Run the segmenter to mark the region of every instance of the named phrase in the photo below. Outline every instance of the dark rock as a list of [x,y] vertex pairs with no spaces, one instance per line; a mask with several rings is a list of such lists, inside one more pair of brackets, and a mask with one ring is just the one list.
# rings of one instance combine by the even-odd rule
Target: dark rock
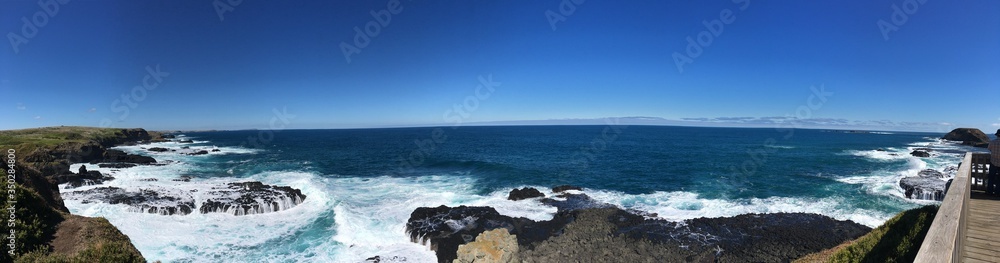
[[930,157],[930,155],[928,152],[919,150],[915,150],[910,153],[912,156],[919,157]]
[[534,188],[527,187],[520,189],[513,189],[509,194],[507,199],[516,201],[530,198],[541,197],[546,196],[538,190]]
[[190,214],[195,206],[193,197],[182,193],[176,194],[168,194],[153,190],[128,191],[117,187],[101,187],[78,192],[68,192],[63,195],[68,199],[77,199],[87,203],[98,201],[111,204],[124,204],[130,206],[130,211],[165,215],[171,215],[178,214],[183,215]]
[[118,162],[140,164],[151,164],[157,162],[154,158],[146,156],[137,155],[129,154],[119,150],[109,149],[104,152],[103,162]]
[[209,153],[208,151],[204,150],[200,150],[195,152],[189,153],[186,154],[189,155],[193,155],[191,156],[198,155],[204,155]]
[[379,256],[373,256],[375,257],[370,257],[366,259],[366,262],[379,263],[381,261],[381,257]]
[[139,181],[150,182],[154,182],[159,180],[155,178],[143,178],[138,180]]
[[566,185],[561,185],[552,188],[553,193],[560,193],[569,190],[573,190],[582,191],[582,188],[578,186]]
[[164,152],[169,151],[171,150],[166,148],[160,147],[153,147],[146,150],[156,152]]
[[918,176],[923,177],[930,177],[937,178],[941,179],[946,178],[946,175],[941,172],[938,171],[933,169],[925,169],[918,172]]
[[218,149],[215,149],[211,150],[211,152],[219,152],[222,150]]
[[173,181],[177,181],[190,182],[190,180],[193,178],[190,176],[184,175],[186,176],[180,176],[179,178],[171,180]]
[[178,143],[193,143],[193,141],[191,140],[182,140],[178,141]]
[[201,204],[199,209],[201,213],[209,213],[214,212],[223,213],[227,213],[235,215],[246,215],[280,211],[288,209],[302,203],[306,197],[299,189],[295,189],[287,186],[273,186],[253,181],[255,182],[248,182],[230,183],[223,187],[216,187],[207,194],[212,197]]
[[519,244],[528,244],[545,239],[559,231],[568,222],[565,217],[558,217],[554,220],[537,223],[525,218],[517,218],[501,215],[492,207],[472,207],[464,206],[454,207],[441,206],[437,207],[421,207],[413,211],[406,225],[406,231],[412,242],[428,245],[435,251],[439,262],[451,262],[456,258],[458,246],[473,241],[476,236],[485,231],[504,227],[517,236]]
[[175,138],[175,135],[171,134],[163,134],[162,133],[161,138],[166,139],[171,139]]
[[78,173],[75,174],[71,173],[63,173],[52,177],[56,182],[58,184],[67,184],[66,189],[76,188],[81,186],[102,184],[106,181],[112,180],[115,178],[108,176],[104,176],[100,171],[88,171],[85,165],[79,168]]
[[910,199],[933,200],[939,201],[943,200],[946,187],[946,181],[944,181],[945,175],[937,171],[930,169],[919,171],[917,176],[907,177],[900,180],[899,185],[904,191],[905,196]]
[[190,149],[190,147],[188,146],[182,146],[181,149]]
[[101,168],[117,168],[115,169],[128,168],[135,167],[136,165],[137,164],[125,163],[101,163],[97,165]]
[[881,148],[877,149],[876,150],[876,151],[883,152],[887,151],[886,150]]
[[945,135],[942,139],[954,141],[961,141],[963,145],[968,145],[977,147],[981,147],[986,148],[989,142],[989,137],[984,133],[980,130],[975,128],[957,128]]
[[[679,223],[656,219],[647,219],[640,215],[604,203],[590,207],[573,210],[560,209],[552,220],[537,222],[522,218],[513,218],[499,214],[492,207],[423,207],[415,209],[408,221],[406,231],[413,242],[430,245],[436,253],[439,262],[453,262],[458,245],[467,243],[484,231],[503,227],[516,236],[522,252],[520,258],[526,262],[555,262],[584,259],[595,262],[645,262],[666,259],[682,259],[689,262],[787,262],[861,236],[872,229],[849,221],[840,221],[821,215],[797,213],[753,214],[724,218],[698,218]],[[592,200],[584,194],[568,195],[577,200]]]

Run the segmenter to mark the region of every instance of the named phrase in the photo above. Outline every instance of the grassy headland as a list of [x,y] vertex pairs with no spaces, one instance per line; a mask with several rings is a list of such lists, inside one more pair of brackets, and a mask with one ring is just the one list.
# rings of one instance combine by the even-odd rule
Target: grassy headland
[[[0,185],[7,193],[0,195],[0,201],[3,205],[5,219],[13,212],[13,224],[2,224],[2,230],[5,236],[14,231],[13,245],[9,246],[11,239],[4,238],[5,253],[0,258],[1,262],[146,262],[127,237],[105,219],[84,217],[70,214],[64,205],[53,176],[69,173],[69,163],[100,160],[105,148],[124,143],[160,138],[157,134],[140,129],[92,128],[86,127],[50,127],[30,129],[0,131],[0,150],[4,152],[5,169],[0,169],[6,179]],[[8,166],[13,161],[13,167]]]

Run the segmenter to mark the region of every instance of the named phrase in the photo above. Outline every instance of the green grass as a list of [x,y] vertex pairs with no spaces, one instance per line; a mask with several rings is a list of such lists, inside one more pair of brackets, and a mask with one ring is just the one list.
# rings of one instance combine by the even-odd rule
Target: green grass
[[0,149],[14,149],[21,153],[40,148],[51,149],[61,144],[68,143],[84,143],[93,140],[103,140],[114,137],[120,134],[121,129],[115,128],[100,128],[68,126],[62,126],[60,127],[50,127],[14,130],[4,130],[0,131]]
[[924,206],[924,207],[908,210],[897,215],[869,233],[856,240],[853,244],[837,252],[830,258],[830,262],[912,262],[915,257],[938,210],[938,206]]

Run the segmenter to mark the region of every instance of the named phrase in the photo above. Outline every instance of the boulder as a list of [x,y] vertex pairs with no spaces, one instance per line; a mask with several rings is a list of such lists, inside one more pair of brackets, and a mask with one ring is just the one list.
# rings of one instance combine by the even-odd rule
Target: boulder
[[957,128],[946,134],[942,139],[954,141],[961,141],[963,145],[968,145],[978,147],[987,147],[989,141],[989,137],[984,133],[980,130],[975,128]]
[[944,176],[942,173],[929,169],[918,172],[918,176],[906,177],[901,179],[899,183],[900,186],[904,191],[905,196],[910,199],[931,200],[939,201],[943,200],[946,187],[946,181],[943,180]]
[[507,199],[510,200],[516,201],[530,198],[541,197],[545,197],[545,195],[538,190],[534,188],[527,187],[520,189],[513,189],[509,194]]
[[221,150],[216,148],[216,149],[211,150],[211,152],[220,152]]
[[206,194],[209,198],[200,205],[199,209],[201,213],[226,213],[238,216],[271,212],[275,212],[288,209],[302,203],[306,197],[299,189],[295,189],[287,186],[277,186],[267,185],[260,182],[253,181],[249,182],[228,183],[226,186],[214,188]]
[[552,188],[553,193],[560,193],[569,190],[573,190],[582,191],[582,188],[578,186],[568,185],[561,185]]
[[169,151],[171,150],[166,148],[160,147],[153,147],[146,150],[156,152],[164,152]]
[[193,141],[191,140],[182,140],[178,141],[178,143],[193,143]]
[[930,155],[928,152],[920,150],[915,150],[910,153],[912,156],[919,157],[930,157]]
[[476,237],[475,241],[459,246],[457,252],[457,258],[453,263],[510,263],[517,262],[518,245],[517,240],[515,235],[510,235],[507,229],[502,228],[486,231],[480,234]]

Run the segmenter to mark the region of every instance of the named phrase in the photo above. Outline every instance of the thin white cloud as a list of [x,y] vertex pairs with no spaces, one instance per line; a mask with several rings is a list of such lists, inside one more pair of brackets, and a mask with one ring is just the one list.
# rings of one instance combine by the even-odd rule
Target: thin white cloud
[[26,110],[26,106],[25,106],[21,103],[17,103],[16,108],[18,110]]
[[40,116],[35,116],[34,119],[39,120],[43,118]]
[[95,108],[92,108],[88,109],[88,112],[93,113],[91,112],[95,112],[98,110]]

